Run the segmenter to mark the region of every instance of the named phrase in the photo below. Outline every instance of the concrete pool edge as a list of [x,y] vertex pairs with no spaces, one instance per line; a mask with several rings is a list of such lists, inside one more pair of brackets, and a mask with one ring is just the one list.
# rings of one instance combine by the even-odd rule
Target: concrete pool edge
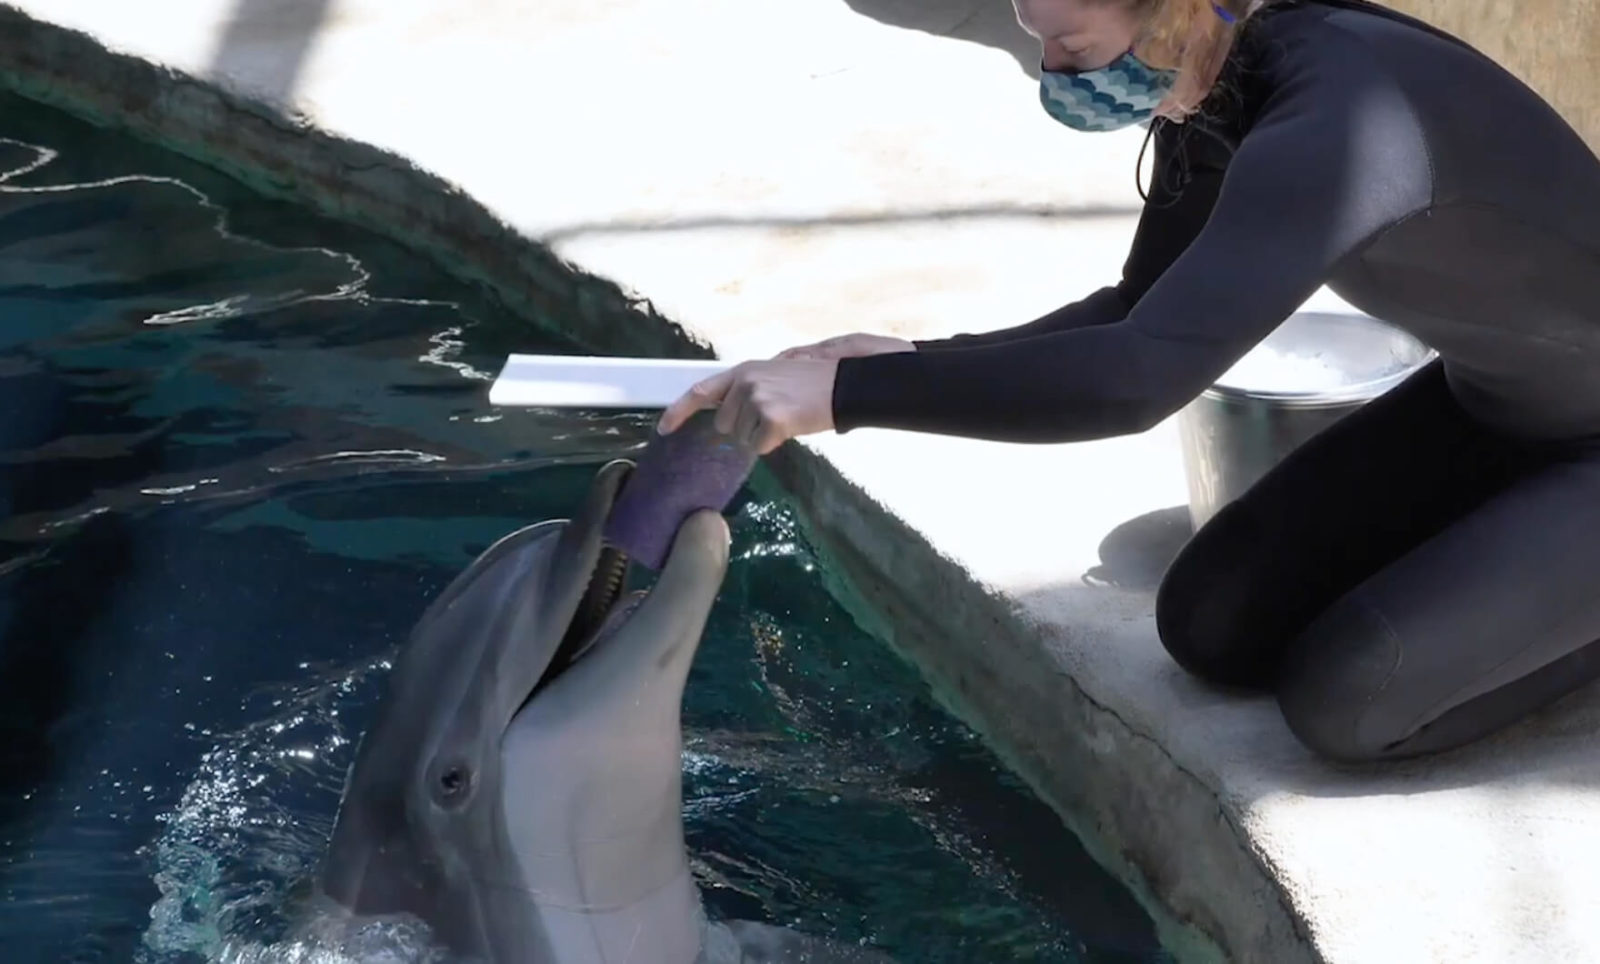
[[[983,584],[826,459],[806,446],[790,444],[767,459],[773,475],[797,506],[803,528],[823,555],[830,589],[858,620],[920,670],[943,705],[982,735],[987,745],[1057,813],[1096,859],[1125,882],[1155,919],[1164,945],[1181,961],[1250,960],[1281,962],[1322,961],[1287,895],[1217,789],[1173,757],[1166,747],[1091,695],[1043,649],[1037,625],[1020,603]],[[1125,593],[1111,604],[1139,610],[1139,593]],[[939,599],[938,613],[929,612],[928,599]]]
[[[775,475],[801,506],[807,521],[878,618],[876,629],[929,677],[936,689],[1057,810],[1097,857],[1130,882],[1161,922],[1164,936],[1185,959],[1205,960],[1224,950],[1241,959],[1318,960],[1299,915],[1220,793],[1170,756],[1159,743],[1092,698],[1032,641],[1034,629],[1021,609],[987,588],[885,509],[818,452],[793,445],[772,461]],[[208,163],[262,190],[373,229],[443,260],[448,270],[486,285],[515,309],[596,350],[704,356],[711,347],[609,282],[580,272],[499,221],[489,210],[444,180],[395,156],[298,122],[286,112],[104,45],[100,40],[0,6],[0,82],[17,93],[131,132]],[[957,619],[932,623],[915,603],[933,591],[918,579],[930,580]],[[982,655],[962,641],[975,638],[991,645]]]

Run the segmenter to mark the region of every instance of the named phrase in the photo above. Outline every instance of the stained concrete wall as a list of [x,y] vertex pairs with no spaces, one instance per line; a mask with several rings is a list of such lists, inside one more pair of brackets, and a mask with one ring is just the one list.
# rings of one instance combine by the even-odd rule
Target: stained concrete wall
[[1549,100],[1586,138],[1591,147],[1600,153],[1600,0],[1383,0],[1388,6],[1427,21],[1466,40],[1496,60]]

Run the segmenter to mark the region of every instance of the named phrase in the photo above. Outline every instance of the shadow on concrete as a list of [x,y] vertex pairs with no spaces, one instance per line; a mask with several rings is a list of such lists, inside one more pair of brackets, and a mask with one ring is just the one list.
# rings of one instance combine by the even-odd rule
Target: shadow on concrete
[[964,207],[916,209],[817,216],[769,217],[712,216],[655,220],[622,220],[573,224],[537,234],[537,240],[546,244],[568,241],[580,236],[670,232],[715,229],[765,228],[852,227],[990,219],[1086,220],[1137,217],[1142,208],[1124,205],[1099,205],[1076,207],[995,204]]
[[1086,583],[1132,590],[1156,590],[1166,570],[1193,532],[1188,506],[1181,505],[1148,513],[1117,526],[1102,541],[1098,550],[1102,563],[1090,569],[1084,576]]
[[988,46],[1005,52],[1013,57],[1028,76],[1038,79],[1040,53],[1037,42],[1020,28],[1012,5],[1006,0],[943,0],[939,2],[924,0],[846,0],[847,5],[858,13],[889,25]]
[[248,81],[272,102],[285,103],[289,101],[318,32],[329,17],[334,0],[236,0],[236,5],[218,41],[211,65],[213,72]]

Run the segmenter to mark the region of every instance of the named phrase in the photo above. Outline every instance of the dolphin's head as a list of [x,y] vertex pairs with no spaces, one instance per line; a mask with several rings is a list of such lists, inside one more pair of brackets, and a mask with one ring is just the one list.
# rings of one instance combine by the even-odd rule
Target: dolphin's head
[[665,960],[659,940],[686,946],[697,920],[682,839],[680,706],[688,671],[728,563],[728,529],[719,513],[702,511],[682,524],[671,555],[651,590],[622,600],[620,590],[628,559],[602,542],[603,524],[632,465],[616,461],[601,470],[574,519],[520,529],[491,546],[426,609],[392,670],[387,696],[356,752],[319,882],[323,893],[355,916],[411,914],[427,922],[438,942],[471,959],[535,964],[612,958],[575,953],[572,942],[615,945],[612,924],[634,930],[624,941],[657,943],[642,959]]

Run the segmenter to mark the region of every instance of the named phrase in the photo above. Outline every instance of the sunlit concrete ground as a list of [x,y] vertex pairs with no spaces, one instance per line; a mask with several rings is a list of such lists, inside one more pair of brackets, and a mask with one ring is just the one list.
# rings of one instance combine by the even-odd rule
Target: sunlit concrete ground
[[[643,299],[730,358],[764,355],[796,342],[860,328],[912,336],[1014,325],[1114,279],[1134,227],[1139,131],[1080,136],[1051,123],[1036,104],[1032,51],[1004,0],[589,1],[249,0],[12,0],[0,49],[0,71],[11,85],[115,118],[249,170],[278,149],[283,189],[330,209],[360,209],[402,237],[424,237],[461,261],[495,258],[511,241],[458,240],[448,229],[490,212],[521,237]],[[1232,698],[1186,680],[1161,653],[1151,617],[1151,589],[1185,535],[1183,474],[1172,424],[1138,437],[1075,446],[1021,447],[870,431],[811,440],[773,462],[890,636],[1114,867],[1166,912],[1173,945],[1196,960],[1214,943],[1240,961],[1600,961],[1600,816],[1595,694],[1585,693],[1500,739],[1440,761],[1367,773],[1337,772],[1310,759],[1291,739],[1270,701]],[[319,131],[411,163],[323,164]],[[273,125],[209,106],[213,86],[249,103]],[[100,47],[176,70],[171,76],[119,67]],[[29,18],[88,34],[86,46]]]

